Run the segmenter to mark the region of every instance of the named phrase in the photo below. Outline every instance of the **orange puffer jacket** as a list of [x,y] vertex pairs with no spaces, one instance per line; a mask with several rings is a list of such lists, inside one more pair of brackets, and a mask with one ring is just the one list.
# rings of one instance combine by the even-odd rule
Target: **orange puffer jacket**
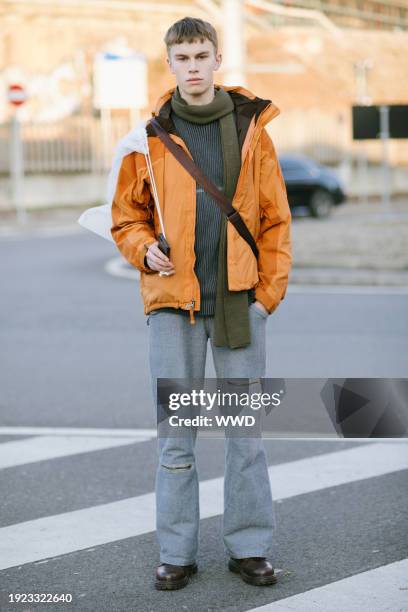
[[[156,241],[160,230],[158,215],[155,207],[145,158],[142,153],[136,152],[126,155],[122,161],[112,205],[112,221],[111,234],[119,250],[129,263],[141,271],[140,284],[145,314],[162,307],[171,307],[190,310],[191,322],[194,322],[194,311],[200,310],[200,286],[194,270],[195,254],[196,183],[163,144],[147,123],[146,128],[150,153],[167,240],[170,246],[170,257],[176,272],[169,276],[162,276],[144,265],[144,257],[149,246]],[[239,234],[230,222],[227,226],[227,270],[229,291],[236,291],[255,288],[255,296],[271,314],[285,296],[292,261],[291,248],[291,215],[284,181],[273,143],[264,127],[281,112],[272,101],[259,98],[245,88],[222,86],[231,96],[236,112],[238,136],[241,152],[241,168],[232,204],[239,212],[256,241],[259,252],[258,260],[248,244]],[[192,157],[183,140],[177,135],[170,116],[173,87],[159,99],[152,114],[167,131],[172,139]]]

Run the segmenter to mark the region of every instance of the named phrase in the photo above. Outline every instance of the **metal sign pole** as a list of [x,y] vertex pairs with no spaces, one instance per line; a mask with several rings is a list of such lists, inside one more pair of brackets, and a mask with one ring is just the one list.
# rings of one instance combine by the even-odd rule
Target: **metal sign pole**
[[363,142],[361,142],[359,147],[358,154],[357,162],[358,172],[358,186],[359,200],[360,204],[367,204],[369,195],[368,190],[369,179],[368,172],[368,165],[367,156],[365,152],[365,147]]
[[222,4],[223,26],[224,50],[224,83],[227,85],[234,85],[239,84],[245,86],[246,82],[245,64],[246,62],[245,51],[244,24],[244,12],[243,0],[223,0]]
[[109,169],[111,161],[111,112],[110,108],[101,108],[101,119],[100,126],[101,124],[102,146],[102,163],[103,171]]
[[389,212],[390,208],[390,205],[391,177],[389,159],[389,141],[390,137],[389,126],[389,106],[385,105],[380,105],[380,135],[382,146],[382,205],[385,211]]
[[27,221],[27,213],[24,207],[23,200],[23,190],[24,172],[23,153],[20,124],[18,116],[17,108],[11,119],[10,128],[11,132],[10,137],[10,172],[11,198],[16,211],[17,219],[18,223],[25,224]]

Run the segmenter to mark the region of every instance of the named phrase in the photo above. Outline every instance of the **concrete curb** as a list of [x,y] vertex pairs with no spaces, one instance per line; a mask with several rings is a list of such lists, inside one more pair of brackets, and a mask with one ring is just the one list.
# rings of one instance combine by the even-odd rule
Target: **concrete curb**
[[[353,270],[342,268],[299,268],[293,267],[288,281],[290,285],[295,285],[323,287],[332,286],[347,287],[345,286],[360,287],[372,287],[380,289],[385,288],[408,288],[408,272],[384,270]],[[139,281],[140,277],[139,271],[132,266],[125,260],[121,257],[115,257],[107,262],[104,267],[105,271],[113,276]]]
[[290,282],[296,284],[325,285],[352,285],[367,286],[390,287],[408,287],[408,272],[395,270],[373,269],[326,268],[299,268],[293,267],[290,276]]

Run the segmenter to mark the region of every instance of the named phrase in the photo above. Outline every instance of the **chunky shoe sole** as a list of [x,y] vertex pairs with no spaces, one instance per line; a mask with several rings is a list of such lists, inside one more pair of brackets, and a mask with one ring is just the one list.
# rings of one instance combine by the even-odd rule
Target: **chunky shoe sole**
[[197,573],[198,569],[196,563],[188,570],[188,574],[182,578],[178,580],[155,580],[155,588],[158,590],[175,590],[180,589],[184,587],[188,584],[191,575]]
[[250,576],[241,571],[241,568],[239,563],[231,559],[229,559],[228,566],[229,570],[235,573],[238,573],[246,583],[257,586],[266,586],[274,584],[277,582],[277,577],[273,575],[271,576]]

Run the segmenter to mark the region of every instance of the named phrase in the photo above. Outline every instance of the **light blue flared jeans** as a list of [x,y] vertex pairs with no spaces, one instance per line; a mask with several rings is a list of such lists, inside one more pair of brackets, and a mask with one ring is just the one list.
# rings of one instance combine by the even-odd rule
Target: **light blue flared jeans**
[[[251,344],[244,348],[233,349],[213,346],[214,318],[197,316],[195,325],[191,325],[188,317],[181,314],[157,310],[150,313],[147,318],[149,329],[149,357],[153,398],[157,406],[157,378],[191,378],[204,379],[208,339],[210,339],[215,371],[218,378],[245,378],[264,377],[266,360],[265,331],[268,315],[251,303],[249,310]],[[227,555],[237,558],[270,556],[276,524],[266,458],[262,437],[225,437],[225,461],[223,535],[224,550]],[[156,475],[156,526],[160,552],[160,562],[178,565],[187,565],[196,561],[198,551],[200,530],[199,483],[195,460],[196,432],[193,428],[191,436],[158,438],[158,463]]]

